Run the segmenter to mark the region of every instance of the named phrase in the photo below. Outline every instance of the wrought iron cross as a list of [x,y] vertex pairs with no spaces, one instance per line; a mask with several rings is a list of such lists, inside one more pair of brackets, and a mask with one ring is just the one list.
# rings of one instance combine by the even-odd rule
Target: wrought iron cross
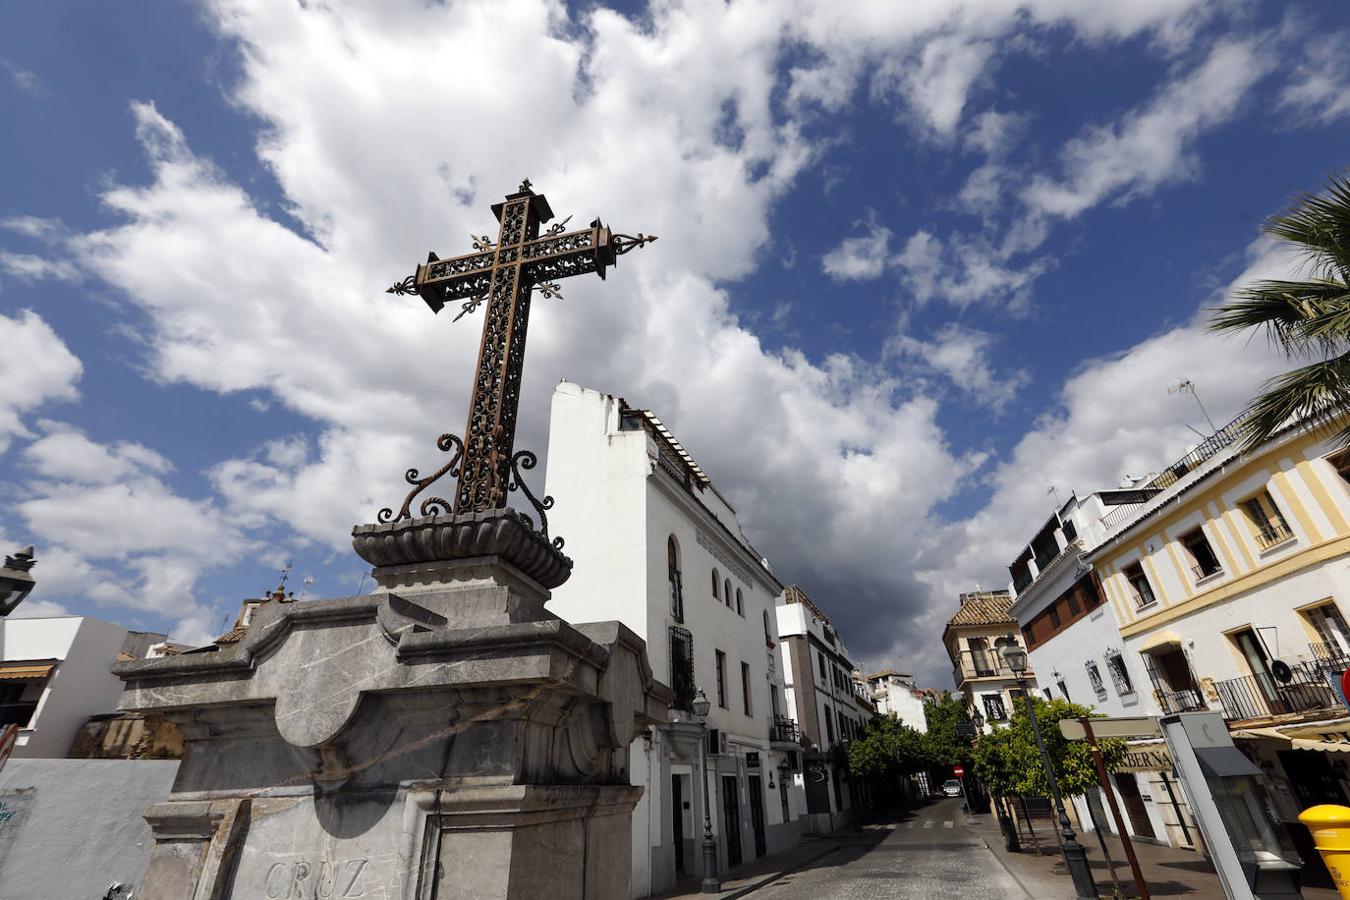
[[380,522],[411,517],[410,504],[416,494],[446,473],[459,477],[453,505],[435,496],[422,503],[421,515],[439,512],[481,512],[506,506],[506,490],[521,487],[540,513],[543,530],[547,533],[543,512],[551,503],[540,504],[520,481],[517,468],[531,469],[537,460],[531,452],[514,453],[516,421],[532,290],[537,289],[548,298],[562,296],[555,279],[594,272],[604,279],[607,267],[616,263],[618,256],[656,240],[656,236],[614,234],[596,218],[588,228],[566,232],[567,219],[552,226],[540,237],[540,227],[554,217],[545,196],[533,192],[527,178],[517,191],[491,207],[501,225],[495,245],[487,236],[472,235],[474,252],[442,260],[434,253],[411,275],[387,289],[388,294],[418,294],[436,314],[452,300],[462,304],[455,321],[486,303],[487,307],[463,442],[448,433],[437,441],[442,452],[456,451],[450,462],[428,478],[419,478],[417,470],[409,470],[405,479],[415,486],[396,518],[391,510],[381,510]]

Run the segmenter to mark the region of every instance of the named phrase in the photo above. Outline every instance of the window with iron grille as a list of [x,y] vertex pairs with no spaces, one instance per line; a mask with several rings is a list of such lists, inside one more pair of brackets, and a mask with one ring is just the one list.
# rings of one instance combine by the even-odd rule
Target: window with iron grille
[[1134,689],[1123,658],[1119,653],[1108,654],[1106,658],[1107,667],[1118,694],[1133,693]]
[[696,695],[694,664],[691,633],[683,628],[673,626],[669,628],[671,678],[670,685],[676,696],[672,704],[675,708],[692,713],[692,703]]
[[1098,695],[1105,695],[1106,691],[1104,683],[1097,665],[1095,661],[1086,661],[1085,666],[1091,687]]
[[674,535],[669,535],[668,540],[668,579],[671,614],[676,622],[682,623],[684,619],[683,612],[682,579],[679,561],[679,551],[678,544]]
[[982,701],[985,708],[986,718],[991,721],[1004,721],[1008,718],[1003,699],[1000,695],[994,694],[982,695]]
[[728,708],[726,689],[726,657],[724,652],[720,650],[715,650],[716,674],[718,705],[723,708]]

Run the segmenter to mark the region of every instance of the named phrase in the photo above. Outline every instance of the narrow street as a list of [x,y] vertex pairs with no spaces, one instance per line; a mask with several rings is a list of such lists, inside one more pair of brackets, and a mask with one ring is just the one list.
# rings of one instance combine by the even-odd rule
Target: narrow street
[[752,893],[757,900],[815,900],[819,898],[957,898],[964,900],[1018,900],[1028,895],[967,823],[961,799],[947,799],[864,829],[835,852]]

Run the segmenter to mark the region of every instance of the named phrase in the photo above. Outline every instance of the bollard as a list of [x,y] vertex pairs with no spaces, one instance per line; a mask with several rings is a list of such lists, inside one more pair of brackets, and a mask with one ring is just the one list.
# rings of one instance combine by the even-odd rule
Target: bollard
[[1299,816],[1299,821],[1307,827],[1313,836],[1315,846],[1325,863],[1342,900],[1350,900],[1350,807],[1335,805],[1318,805],[1304,810]]

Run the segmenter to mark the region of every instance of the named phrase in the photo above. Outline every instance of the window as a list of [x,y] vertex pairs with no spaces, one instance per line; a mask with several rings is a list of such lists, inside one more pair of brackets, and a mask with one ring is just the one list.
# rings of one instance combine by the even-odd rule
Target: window
[[729,579],[725,579],[724,582],[724,587],[723,598],[725,603],[728,608],[731,608],[732,604],[732,588]]
[[1321,646],[1312,647],[1314,656],[1319,658],[1334,659],[1350,656],[1350,629],[1333,601],[1303,611],[1303,615],[1318,635]]
[[1052,627],[1059,628],[1061,621],[1056,603],[1052,603],[1048,609],[1048,617],[1051,623]]
[[987,719],[991,721],[1006,721],[1008,718],[1002,696],[995,694],[988,694],[982,696],[982,701],[984,706]]
[[25,702],[25,692],[29,685],[39,684],[43,682],[25,680],[0,685],[0,729],[11,724],[24,728],[28,727],[37,706],[37,696],[41,696],[39,690],[36,695],[30,694],[30,699]]
[[824,704],[824,719],[827,730],[828,745],[832,745],[836,742],[835,739],[834,724],[832,712],[828,704]]
[[1099,669],[1095,661],[1089,661],[1085,663],[1086,670],[1092,690],[1101,697],[1105,697],[1106,691]]
[[1066,684],[1065,680],[1058,680],[1057,686],[1063,698],[1067,701],[1072,702]]
[[1147,608],[1157,602],[1149,582],[1143,570],[1141,562],[1136,561],[1125,568],[1122,573],[1129,585],[1137,609]]
[[668,579],[671,614],[676,622],[683,622],[683,605],[681,575],[679,559],[679,550],[678,543],[674,535],[669,535],[668,540]]
[[827,666],[823,651],[818,651],[819,672],[822,683],[826,683],[828,677],[829,669]]
[[1077,616],[1081,611],[1081,607],[1079,602],[1077,588],[1075,587],[1067,592],[1064,596],[1065,601],[1068,611],[1071,616]]
[[1255,540],[1261,550],[1266,550],[1291,539],[1293,536],[1267,489],[1242,502],[1240,506],[1252,527]]
[[1350,449],[1327,457],[1326,459],[1335,469],[1340,477],[1350,485]]
[[767,647],[772,648],[775,644],[772,634],[770,623],[769,614],[767,610],[763,610],[762,614],[764,635]]
[[1198,527],[1180,537],[1180,543],[1190,557],[1192,573],[1197,581],[1222,572],[1222,567],[1207,538],[1202,528]]
[[744,714],[748,716],[752,715],[750,666],[742,661],[741,666],[743,705]]
[[716,673],[718,704],[724,708],[728,708],[726,692],[726,656],[721,650],[715,650],[716,662]]
[[670,645],[671,687],[675,694],[675,699],[672,705],[677,709],[692,711],[692,704],[696,693],[692,644],[692,637],[687,629],[671,626],[670,631]]
[[1133,687],[1123,657],[1117,653],[1106,655],[1107,667],[1118,694],[1126,694],[1133,693]]
[[741,589],[737,588],[735,591],[736,611],[739,615],[744,616],[743,599]]
[[718,569],[714,567],[711,574],[712,582],[712,594],[715,599],[720,599],[720,575]]

